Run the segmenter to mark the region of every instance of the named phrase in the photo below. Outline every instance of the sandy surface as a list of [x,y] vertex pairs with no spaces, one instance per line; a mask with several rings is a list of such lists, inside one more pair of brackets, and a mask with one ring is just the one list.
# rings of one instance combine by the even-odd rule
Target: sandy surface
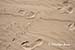
[[73,0],[0,0],[0,50],[75,50],[75,1]]

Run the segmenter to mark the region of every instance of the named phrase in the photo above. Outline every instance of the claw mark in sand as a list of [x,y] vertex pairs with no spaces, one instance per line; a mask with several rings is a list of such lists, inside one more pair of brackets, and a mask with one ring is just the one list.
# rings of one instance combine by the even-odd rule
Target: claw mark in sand
[[[23,48],[26,50],[32,50],[37,47],[41,46],[44,42],[42,39],[38,39],[32,43],[28,45],[24,45]],[[26,42],[26,44],[27,44],[27,43]]]

